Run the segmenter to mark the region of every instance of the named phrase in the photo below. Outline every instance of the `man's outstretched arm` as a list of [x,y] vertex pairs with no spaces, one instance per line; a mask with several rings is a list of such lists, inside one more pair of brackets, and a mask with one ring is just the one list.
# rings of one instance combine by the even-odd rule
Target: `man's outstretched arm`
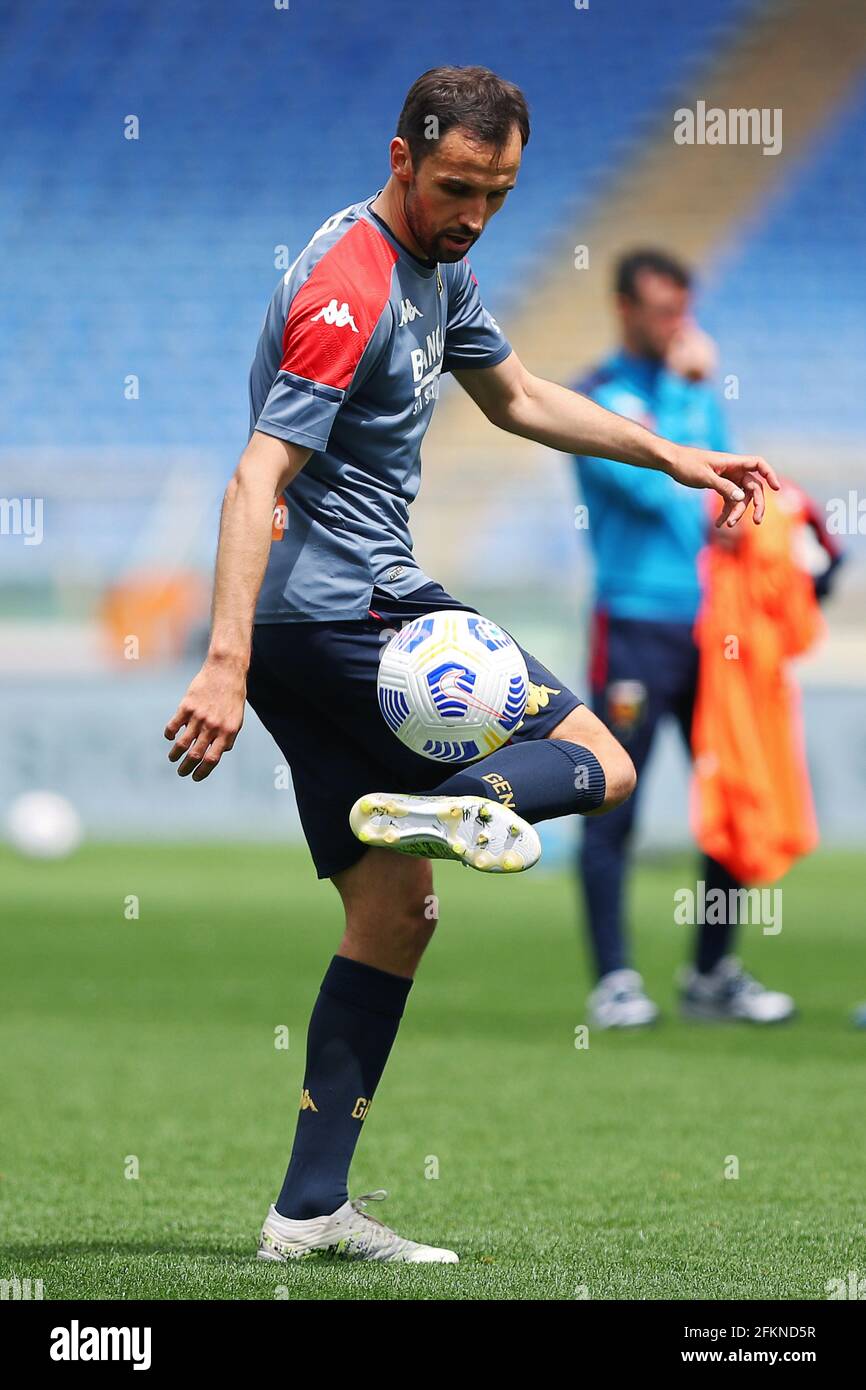
[[502,363],[492,367],[454,372],[459,382],[493,424],[505,430],[567,453],[603,458],[667,473],[684,486],[715,489],[726,502],[715,525],[735,525],[752,501],[755,522],[760,523],[764,512],[763,482],[778,490],[778,478],[761,457],[720,453],[674,444],[636,423],[607,410],[576,392],[530,374],[513,351]]
[[174,741],[168,756],[172,762],[180,762],[178,773],[199,782],[213,770],[224,751],[231,750],[243,721],[255,605],[264,575],[270,547],[274,506],[277,498],[310,458],[310,450],[257,431],[252,436],[227,487],[222,508],[215,574],[210,643],[206,659],[165,730],[165,737]]

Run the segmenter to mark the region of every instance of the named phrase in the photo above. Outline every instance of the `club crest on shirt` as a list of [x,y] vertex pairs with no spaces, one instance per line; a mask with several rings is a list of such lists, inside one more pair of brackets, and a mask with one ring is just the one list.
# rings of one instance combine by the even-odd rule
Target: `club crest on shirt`
[[607,721],[611,728],[621,735],[628,735],[637,727],[645,713],[647,698],[647,687],[640,681],[630,679],[611,682],[607,687],[606,696]]

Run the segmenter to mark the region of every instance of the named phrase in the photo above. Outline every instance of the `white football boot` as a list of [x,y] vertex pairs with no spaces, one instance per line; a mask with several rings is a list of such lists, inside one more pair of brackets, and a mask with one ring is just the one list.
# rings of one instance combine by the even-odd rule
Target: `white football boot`
[[403,1238],[366,1211],[367,1202],[383,1200],[388,1194],[382,1189],[347,1202],[331,1215],[305,1220],[292,1220],[281,1216],[272,1205],[262,1229],[257,1254],[258,1259],[278,1262],[328,1255],[346,1259],[404,1263],[427,1263],[456,1264],[460,1260],[455,1252],[426,1245]]
[[734,955],[721,958],[711,973],[701,974],[691,966],[680,973],[681,1011],[684,1017],[705,1020],[736,1020],[762,1024],[785,1022],[795,1013],[795,1001],[787,994],[767,989],[744,969],[740,961]]
[[376,792],[361,797],[353,806],[349,816],[350,827],[358,839],[366,845],[393,849],[402,853],[439,859],[452,859],[484,872],[520,872],[532,867],[541,856],[541,842],[533,826],[499,803],[479,796],[414,795]]
[[609,972],[603,976],[587,1000],[591,1022],[597,1028],[603,1029],[616,1028],[625,1029],[646,1026],[654,1023],[659,1017],[659,1008],[645,993],[642,977],[633,969],[622,968]]

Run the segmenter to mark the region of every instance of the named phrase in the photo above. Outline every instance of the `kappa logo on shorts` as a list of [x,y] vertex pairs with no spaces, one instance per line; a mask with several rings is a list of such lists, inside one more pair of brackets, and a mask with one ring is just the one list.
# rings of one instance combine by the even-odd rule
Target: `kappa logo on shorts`
[[538,685],[529,680],[529,692],[527,698],[525,715],[535,715],[542,709],[548,707],[550,696],[560,694],[562,690],[549,687],[543,684]]

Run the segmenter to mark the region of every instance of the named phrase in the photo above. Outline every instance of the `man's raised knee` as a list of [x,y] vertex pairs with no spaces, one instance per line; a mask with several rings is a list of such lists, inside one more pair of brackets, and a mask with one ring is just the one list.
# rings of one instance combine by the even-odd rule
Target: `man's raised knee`
[[612,749],[607,749],[602,760],[605,777],[605,797],[600,810],[606,812],[614,809],[627,800],[634,791],[637,783],[637,774],[632,760],[624,748],[618,744]]
[[636,787],[637,774],[630,756],[603,722],[584,704],[570,712],[547,737],[564,740],[588,749],[598,761],[605,776],[605,796],[599,808],[582,813],[591,816],[600,815],[612,810],[627,800]]

